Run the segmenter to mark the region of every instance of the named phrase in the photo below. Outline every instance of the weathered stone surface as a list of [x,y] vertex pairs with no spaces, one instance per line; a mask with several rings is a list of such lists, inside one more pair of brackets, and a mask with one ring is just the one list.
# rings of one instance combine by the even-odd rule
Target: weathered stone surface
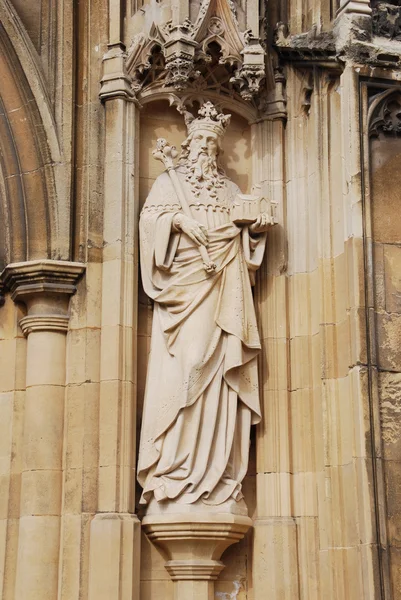
[[401,373],[391,373],[381,372],[379,378],[380,410],[384,457],[390,460],[401,460]]
[[374,0],[372,12],[372,27],[374,35],[383,36],[392,39],[401,40],[401,7],[397,5],[397,2],[383,2]]
[[401,593],[401,552],[400,548],[391,548],[389,552],[390,559],[391,577],[391,582],[390,584],[393,595],[394,593],[394,598],[398,598]]
[[386,473],[387,506],[388,514],[388,524],[389,544],[397,548],[401,548],[401,506],[399,500],[401,489],[401,460],[386,461],[385,469]]
[[401,175],[398,166],[401,155],[401,139],[397,137],[389,137],[378,140],[373,140],[371,149],[372,157],[372,207],[373,231],[375,242],[397,244],[401,244],[401,213],[399,209],[399,191],[401,183]]
[[384,259],[385,281],[385,293],[386,301],[385,305],[387,313],[388,312],[401,314],[401,246],[398,246],[386,244],[384,247]]
[[378,365],[382,370],[397,371],[401,371],[401,347],[399,342],[401,334],[401,315],[394,313],[381,313],[376,315],[377,329],[378,357]]

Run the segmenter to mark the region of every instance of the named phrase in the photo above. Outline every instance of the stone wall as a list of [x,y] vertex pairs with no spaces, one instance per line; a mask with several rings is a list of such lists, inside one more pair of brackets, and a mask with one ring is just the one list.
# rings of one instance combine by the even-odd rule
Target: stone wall
[[[55,1],[4,0],[0,5],[0,258],[3,304],[0,308],[0,600],[150,600],[173,597],[173,587],[160,554],[140,531],[136,477],[136,438],[140,427],[152,309],[139,284],[137,233],[139,209],[161,166],[150,155],[156,138],[162,135],[178,145],[184,137],[182,118],[168,102],[172,92],[157,88],[156,69],[129,71],[127,62],[133,35],[141,32],[152,16],[162,22],[161,14],[195,14],[197,2],[155,4],[105,0]],[[237,3],[238,21],[245,24],[252,5],[264,21],[267,94],[244,100],[236,87],[230,96],[226,82],[203,91],[234,115],[222,162],[244,192],[257,182],[277,204],[278,225],[268,235],[268,253],[256,280],[255,297],[263,348],[260,361],[263,419],[253,433],[250,465],[244,488],[255,527],[240,544],[232,546],[223,557],[226,567],[216,584],[216,598],[312,600],[401,599],[400,534],[400,299],[399,120],[399,67],[401,56],[396,35],[377,28],[377,3],[373,2],[373,30],[368,0],[345,2],[306,0],[269,1],[267,11],[255,3]],[[139,101],[132,88],[148,74],[156,80]]]
[[382,535],[386,541],[388,552],[388,565],[393,597],[397,598],[401,592],[400,569],[399,505],[397,498],[399,486],[398,474],[400,458],[397,414],[400,394],[400,365],[398,353],[399,327],[399,292],[400,282],[399,257],[400,247],[398,199],[399,170],[396,165],[401,146],[397,127],[398,121],[399,91],[391,88],[375,94],[371,110],[369,149],[370,167],[368,215],[372,246],[372,262],[369,270],[372,286],[370,325],[370,348],[372,371],[372,394],[378,414],[377,425],[381,431],[381,443],[378,455],[378,474],[380,478],[383,527]]

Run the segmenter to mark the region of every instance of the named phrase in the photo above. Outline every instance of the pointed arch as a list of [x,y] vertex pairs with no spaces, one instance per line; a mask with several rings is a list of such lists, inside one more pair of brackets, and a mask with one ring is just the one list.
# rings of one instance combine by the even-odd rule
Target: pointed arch
[[0,4],[0,208],[0,268],[9,262],[14,262],[44,258],[69,259],[69,218],[61,219],[61,208],[58,202],[56,180],[56,170],[62,168],[63,159],[57,134],[52,107],[38,55],[24,27],[9,0],[3,0]]

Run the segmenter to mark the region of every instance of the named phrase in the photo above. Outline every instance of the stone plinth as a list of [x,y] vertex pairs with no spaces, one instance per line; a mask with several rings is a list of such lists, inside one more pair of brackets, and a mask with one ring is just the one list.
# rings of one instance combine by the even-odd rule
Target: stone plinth
[[161,549],[166,559],[165,566],[174,582],[174,600],[214,600],[214,582],[224,568],[224,564],[220,559],[224,551],[231,545],[240,541],[252,524],[250,517],[223,513],[212,514],[198,513],[155,515],[144,517],[142,525],[144,530],[150,540]]

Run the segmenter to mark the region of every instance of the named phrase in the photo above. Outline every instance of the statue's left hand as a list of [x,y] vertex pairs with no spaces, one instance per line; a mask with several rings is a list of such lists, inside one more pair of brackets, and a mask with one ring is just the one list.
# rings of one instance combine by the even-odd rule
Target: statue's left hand
[[255,222],[250,225],[249,228],[250,233],[262,233],[268,230],[270,226],[274,224],[272,216],[267,213],[260,213]]

